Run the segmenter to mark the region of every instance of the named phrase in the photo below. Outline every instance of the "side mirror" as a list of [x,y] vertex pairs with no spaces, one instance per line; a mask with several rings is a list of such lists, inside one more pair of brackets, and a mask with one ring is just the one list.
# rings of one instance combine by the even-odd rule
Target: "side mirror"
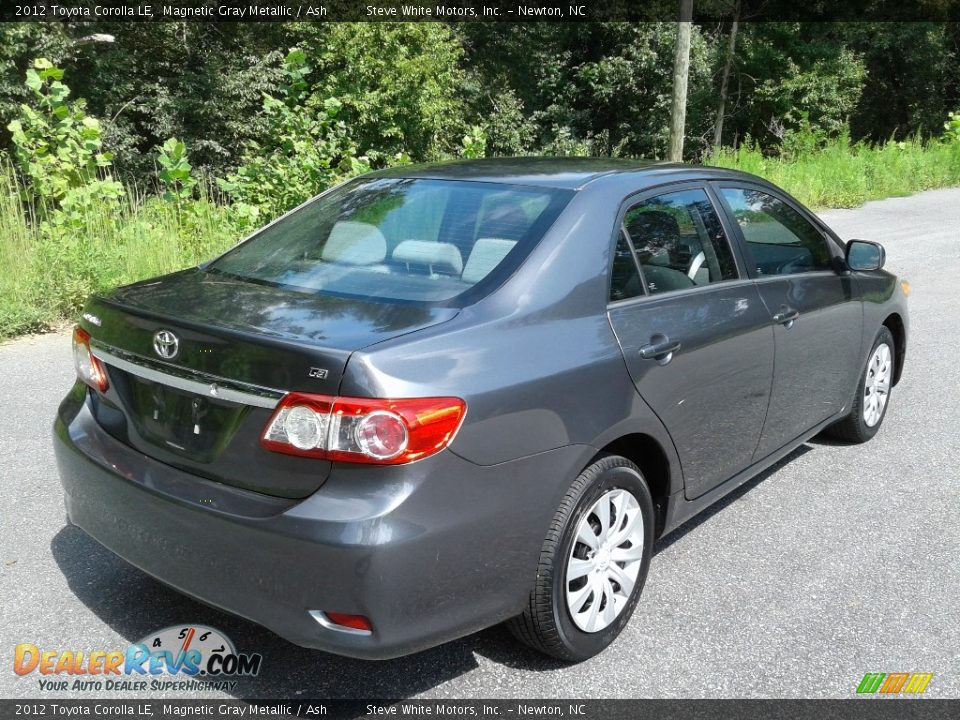
[[847,243],[845,260],[848,268],[853,271],[873,271],[881,269],[885,262],[885,249],[878,243],[860,240],[851,240]]

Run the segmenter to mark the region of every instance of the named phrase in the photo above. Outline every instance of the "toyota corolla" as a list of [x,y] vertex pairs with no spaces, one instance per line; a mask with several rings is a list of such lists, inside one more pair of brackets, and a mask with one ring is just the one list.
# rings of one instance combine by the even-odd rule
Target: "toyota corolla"
[[878,433],[903,367],[908,333],[907,284],[883,269],[884,250],[872,241],[844,241],[789,195],[756,177],[722,169],[581,159],[514,159],[400,168],[361,176],[307,202],[207,264],[91,297],[72,339],[78,380],[58,410],[54,441],[70,520],[112,551],[177,590],[261,624],[297,644],[355,657],[386,658],[411,653],[506,620],[519,639],[548,654],[575,662],[607,647],[626,625],[641,594],[656,540],[822,431],[859,443]]

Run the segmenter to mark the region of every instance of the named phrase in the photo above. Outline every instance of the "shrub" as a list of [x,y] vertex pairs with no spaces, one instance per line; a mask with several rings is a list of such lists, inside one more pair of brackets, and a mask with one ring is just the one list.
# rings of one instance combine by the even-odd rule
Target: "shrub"
[[178,202],[191,198],[197,181],[191,176],[192,168],[188,159],[186,147],[184,143],[175,138],[169,138],[158,150],[157,163],[161,170],[156,174],[164,189],[163,198],[167,200],[174,200]]
[[467,159],[474,159],[486,157],[486,149],[488,137],[486,132],[483,127],[477,126],[472,126],[466,134],[462,137],[461,143],[460,156]]
[[19,117],[7,125],[13,144],[13,156],[24,179],[29,200],[62,204],[71,192],[91,186],[68,203],[74,207],[83,203],[83,199],[102,190],[108,195],[115,194],[116,186],[108,184],[100,185],[103,173],[110,166],[111,154],[103,152],[99,120],[85,114],[84,100],[68,101],[71,89],[61,81],[65,72],[41,57],[27,70],[25,84],[32,93],[33,107],[25,102],[19,106]]
[[347,123],[360,154],[370,158],[374,166],[391,163],[396,154],[409,155],[417,162],[435,160],[455,152],[460,138],[469,125],[461,97],[464,79],[461,63],[463,51],[455,30],[444,23],[436,22],[360,23],[306,23],[294,26],[291,31],[300,38],[294,43],[308,54],[314,69],[306,80],[308,87],[305,106],[322,109],[329,98],[334,97],[342,104],[337,117]]
[[945,132],[943,137],[949,142],[956,143],[960,143],[960,110],[948,113],[948,118],[944,125]]

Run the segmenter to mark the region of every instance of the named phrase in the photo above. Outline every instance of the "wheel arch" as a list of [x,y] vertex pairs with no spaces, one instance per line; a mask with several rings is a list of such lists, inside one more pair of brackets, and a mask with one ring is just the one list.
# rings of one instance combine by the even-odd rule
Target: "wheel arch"
[[888,328],[893,336],[895,345],[895,362],[893,383],[894,387],[899,382],[904,364],[906,349],[906,329],[903,319],[898,313],[894,312],[887,316],[883,322],[882,325]]
[[590,462],[591,465],[600,455],[619,455],[629,460],[638,466],[646,481],[653,500],[656,522],[655,534],[659,536],[664,528],[668,504],[671,494],[671,464],[666,451],[657,439],[650,435],[640,432],[633,432],[619,437],[607,443]]

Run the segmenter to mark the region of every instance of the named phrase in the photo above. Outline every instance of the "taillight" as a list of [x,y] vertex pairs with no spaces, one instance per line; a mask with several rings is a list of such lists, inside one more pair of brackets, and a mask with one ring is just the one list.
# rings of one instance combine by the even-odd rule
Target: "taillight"
[[100,392],[106,391],[108,387],[108,381],[106,371],[102,363],[90,351],[90,335],[79,326],[74,329],[73,338],[73,357],[77,375],[80,380]]
[[459,428],[466,411],[465,401],[455,398],[377,399],[334,397],[292,392],[285,397],[267,424],[261,442],[266,449],[277,452],[347,462],[381,464],[400,464],[415,461],[440,451],[450,443]]

